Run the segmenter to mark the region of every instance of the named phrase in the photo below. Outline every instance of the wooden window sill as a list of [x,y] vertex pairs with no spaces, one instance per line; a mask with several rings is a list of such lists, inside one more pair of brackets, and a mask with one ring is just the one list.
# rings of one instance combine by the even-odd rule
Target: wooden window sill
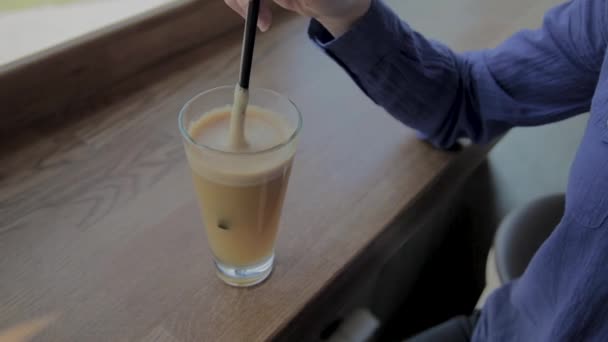
[[0,67],[0,101],[3,105],[0,117],[0,135],[5,137],[38,120],[45,119],[57,122],[73,115],[78,115],[96,105],[105,102],[105,96],[111,88],[146,69],[153,68],[166,59],[184,52],[240,27],[242,20],[228,9],[222,1],[212,0],[185,0],[166,5],[59,45],[34,55]]

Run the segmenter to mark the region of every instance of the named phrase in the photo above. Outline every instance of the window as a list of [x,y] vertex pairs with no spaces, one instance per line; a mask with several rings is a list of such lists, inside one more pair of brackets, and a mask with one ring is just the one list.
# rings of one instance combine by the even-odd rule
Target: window
[[1,66],[56,45],[146,11],[175,0],[0,0],[0,62]]

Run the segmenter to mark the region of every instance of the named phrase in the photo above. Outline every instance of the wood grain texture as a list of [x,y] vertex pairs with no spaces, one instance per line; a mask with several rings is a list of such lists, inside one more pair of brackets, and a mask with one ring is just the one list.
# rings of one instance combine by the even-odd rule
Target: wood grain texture
[[[259,36],[251,85],[275,89],[290,96],[304,113],[304,128],[287,196],[276,252],[279,259],[272,277],[261,286],[244,290],[233,289],[216,280],[177,127],[177,113],[184,103],[200,91],[236,81],[241,32],[230,33],[189,52],[180,54],[113,86],[102,99],[107,105],[57,125],[31,124],[12,141],[0,147],[0,331],[50,315],[58,318],[38,336],[43,341],[257,341],[298,336],[305,327],[319,326],[309,322],[319,310],[338,310],[321,302],[360,267],[372,267],[385,260],[415,230],[415,225],[391,228],[390,222],[400,214],[412,218],[433,213],[427,199],[442,195],[453,179],[464,177],[482,160],[488,148],[467,148],[461,152],[441,152],[417,140],[413,131],[403,126],[372,104],[338,67],[308,42],[305,34],[306,20],[287,17],[279,20],[271,32]],[[465,37],[447,41],[457,48],[466,45]],[[449,36],[453,28],[436,20],[436,24]],[[490,30],[484,42],[492,42],[500,33]],[[309,324],[293,325],[304,312]],[[478,27],[478,22],[464,22],[463,26]],[[32,103],[48,101],[43,94]]]

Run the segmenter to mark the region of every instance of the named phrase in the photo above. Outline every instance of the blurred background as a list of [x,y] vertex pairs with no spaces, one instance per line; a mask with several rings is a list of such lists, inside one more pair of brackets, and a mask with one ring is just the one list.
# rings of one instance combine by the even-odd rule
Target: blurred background
[[0,67],[21,58],[65,42],[82,35],[116,23],[122,20],[142,13],[175,0],[0,0],[0,55]]

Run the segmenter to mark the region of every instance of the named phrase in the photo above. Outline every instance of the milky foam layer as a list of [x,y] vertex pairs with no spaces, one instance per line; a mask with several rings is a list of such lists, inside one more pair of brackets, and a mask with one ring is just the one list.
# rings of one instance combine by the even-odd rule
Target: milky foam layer
[[188,128],[189,134],[197,143],[211,149],[191,145],[187,146],[187,154],[193,171],[201,176],[220,183],[235,185],[249,185],[267,181],[281,175],[292,160],[295,150],[295,141],[276,149],[273,148],[285,143],[294,132],[294,127],[278,114],[256,107],[250,106],[247,111],[245,125],[245,134],[247,145],[236,150],[230,147],[229,134],[231,107],[227,106],[205,114],[197,121],[191,122]]

